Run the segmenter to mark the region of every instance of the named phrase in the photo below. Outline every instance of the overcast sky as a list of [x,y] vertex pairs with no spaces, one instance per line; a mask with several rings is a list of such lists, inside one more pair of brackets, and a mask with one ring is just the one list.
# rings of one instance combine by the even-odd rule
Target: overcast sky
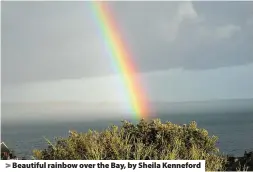
[[[253,2],[109,2],[110,6],[124,38],[132,54],[139,73],[143,80],[143,84],[151,101],[184,101],[241,98],[253,98]],[[125,96],[117,71],[113,70],[110,59],[104,48],[104,41],[100,34],[94,18],[90,2],[2,2],[2,102],[68,101],[97,102],[106,102],[125,101]]]

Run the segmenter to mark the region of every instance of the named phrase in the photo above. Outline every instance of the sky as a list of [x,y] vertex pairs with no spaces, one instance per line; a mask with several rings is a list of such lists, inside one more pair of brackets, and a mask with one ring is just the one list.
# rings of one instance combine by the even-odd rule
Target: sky
[[[253,2],[187,2],[109,2],[115,20],[120,27],[120,32],[130,50],[143,84],[143,88],[147,91],[149,101],[172,102],[197,101],[219,99],[236,99],[253,98],[253,12],[252,8]],[[120,74],[113,70],[109,56],[104,47],[104,41],[100,34],[94,18],[90,2],[6,2],[2,3],[2,64],[1,68],[2,76],[2,102],[61,102],[61,101],[94,103],[125,102],[125,95],[120,78]]]

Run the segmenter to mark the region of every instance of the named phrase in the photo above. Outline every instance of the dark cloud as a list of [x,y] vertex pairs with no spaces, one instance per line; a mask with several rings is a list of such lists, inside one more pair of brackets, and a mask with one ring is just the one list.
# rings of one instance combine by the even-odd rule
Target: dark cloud
[[[253,28],[252,21],[253,16],[251,8],[253,2],[130,2],[114,2],[110,4],[114,14],[115,19],[119,24],[122,34],[130,49],[137,67],[140,72],[147,72],[178,67],[191,70],[198,69],[202,70],[227,66],[232,66],[248,64],[253,62],[253,37],[252,32]],[[88,2],[2,2],[2,83],[7,84],[11,83],[86,77],[100,76],[113,74],[113,64],[105,50],[103,41],[92,15],[91,4]]]

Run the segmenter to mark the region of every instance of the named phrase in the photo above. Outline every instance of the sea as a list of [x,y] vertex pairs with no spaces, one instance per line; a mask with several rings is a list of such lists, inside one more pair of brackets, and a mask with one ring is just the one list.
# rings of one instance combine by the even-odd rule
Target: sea
[[[240,112],[228,113],[224,112],[220,113],[211,113],[203,114],[205,113],[190,114],[186,112],[184,113],[167,114],[163,113],[155,116],[163,121],[170,121],[177,124],[186,124],[192,121],[197,121],[198,127],[207,129],[210,135],[214,135],[219,137],[218,148],[219,146],[220,152],[227,154],[237,156],[242,156],[245,150],[249,151],[253,150],[253,111],[249,112],[246,112]],[[67,137],[70,130],[75,130],[79,132],[85,132],[92,129],[101,131],[111,125],[119,125],[121,124],[120,120],[100,120],[92,121],[78,120],[80,121],[64,122],[30,122],[19,124],[7,124],[9,125],[2,124],[1,136],[1,140],[5,142],[15,153],[19,157],[31,158],[33,149],[43,149],[47,147],[47,143],[45,139],[46,138],[53,142],[56,137]]]

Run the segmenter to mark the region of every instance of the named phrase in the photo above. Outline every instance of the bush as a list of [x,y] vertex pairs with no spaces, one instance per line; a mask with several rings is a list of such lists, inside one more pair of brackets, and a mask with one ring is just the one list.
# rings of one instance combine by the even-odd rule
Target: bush
[[225,156],[219,154],[219,150],[216,146],[218,138],[215,136],[209,136],[207,130],[198,128],[196,122],[192,122],[188,125],[184,125],[182,126],[174,124],[170,122],[163,123],[158,119],[150,121],[142,120],[136,125],[126,121],[122,121],[122,126],[120,127],[114,125],[103,131],[102,132],[92,131],[91,130],[86,133],[78,133],[74,131],[70,132],[69,138],[56,138],[56,144],[49,144],[48,148],[44,150],[34,150],[34,156],[36,159],[51,160],[206,160],[206,171],[213,171],[222,170],[226,162]]

